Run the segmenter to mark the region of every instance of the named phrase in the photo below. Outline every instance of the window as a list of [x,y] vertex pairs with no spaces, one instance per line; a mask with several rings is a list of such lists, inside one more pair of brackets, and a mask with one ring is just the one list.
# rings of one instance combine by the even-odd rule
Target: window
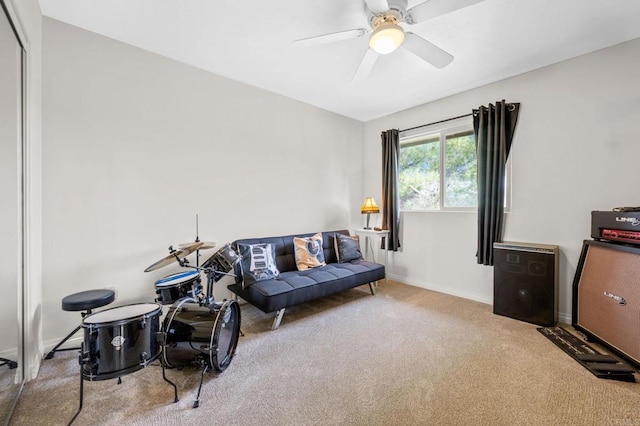
[[477,172],[476,149],[471,116],[422,129],[411,132],[403,132],[400,137],[399,180],[399,193],[401,210],[409,211],[432,210],[475,210],[477,206]]

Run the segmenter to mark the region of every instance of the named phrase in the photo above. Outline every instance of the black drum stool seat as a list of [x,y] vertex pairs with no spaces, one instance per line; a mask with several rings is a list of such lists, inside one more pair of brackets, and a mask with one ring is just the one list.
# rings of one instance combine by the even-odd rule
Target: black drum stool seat
[[[97,290],[91,290],[75,293],[67,296],[62,299],[62,309],[65,311],[81,311],[82,318],[92,313],[92,309],[98,308],[109,304],[115,300],[115,291],[107,289],[101,289]],[[44,358],[49,359],[53,358],[56,351],[62,351],[79,349],[81,348],[71,348],[57,349],[77,332],[81,327],[81,323],[50,351]]]
[[99,290],[90,290],[72,294],[63,298],[62,301],[62,309],[66,311],[82,311],[94,309],[109,304],[115,300],[115,292],[107,289],[101,289]]

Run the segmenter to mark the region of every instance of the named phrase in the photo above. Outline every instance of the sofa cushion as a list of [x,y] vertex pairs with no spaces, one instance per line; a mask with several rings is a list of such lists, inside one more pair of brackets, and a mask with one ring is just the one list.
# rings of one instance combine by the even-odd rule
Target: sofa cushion
[[279,276],[273,279],[258,282],[244,289],[238,283],[227,286],[229,289],[240,297],[259,308],[265,312],[272,312],[282,308],[293,306],[323,297],[361,285],[383,279],[385,275],[385,269],[383,265],[362,260],[358,260],[346,263],[328,263],[327,265],[302,271],[292,271],[280,272]]
[[336,253],[337,259],[339,263],[349,262],[354,260],[358,260],[363,258],[360,248],[360,244],[358,235],[354,236],[339,234],[335,234]]
[[293,240],[297,271],[303,271],[308,269],[326,265],[323,250],[323,242],[322,233],[317,233],[310,237],[294,237]]
[[275,264],[275,248],[273,244],[238,244],[241,259],[240,264],[243,280],[243,288],[257,282],[275,278],[280,274]]

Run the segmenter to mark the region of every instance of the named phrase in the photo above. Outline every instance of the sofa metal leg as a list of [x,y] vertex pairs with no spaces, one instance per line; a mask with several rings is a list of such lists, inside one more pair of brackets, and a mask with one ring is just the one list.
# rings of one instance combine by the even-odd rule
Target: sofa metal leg
[[270,329],[274,330],[278,329],[279,326],[283,316],[285,309],[284,307],[276,312],[276,315],[272,324],[272,328]]
[[375,291],[374,283],[372,282],[369,283],[370,290],[373,296],[374,295],[376,294]]

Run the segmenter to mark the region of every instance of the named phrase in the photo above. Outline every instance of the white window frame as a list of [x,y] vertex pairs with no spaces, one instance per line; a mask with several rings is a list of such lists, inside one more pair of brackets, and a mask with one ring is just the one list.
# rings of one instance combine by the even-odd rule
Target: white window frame
[[[400,150],[405,145],[412,145],[423,140],[439,138],[440,147],[439,170],[440,178],[440,204],[438,209],[401,209],[401,212],[407,212],[411,213],[416,212],[476,212],[478,207],[445,207],[445,193],[446,171],[445,165],[446,151],[446,139],[449,135],[471,131],[473,133],[473,125],[472,116],[468,116],[416,129],[401,132],[399,140]],[[506,164],[505,178],[506,182],[505,195],[505,211],[509,211],[511,206],[511,154]]]

